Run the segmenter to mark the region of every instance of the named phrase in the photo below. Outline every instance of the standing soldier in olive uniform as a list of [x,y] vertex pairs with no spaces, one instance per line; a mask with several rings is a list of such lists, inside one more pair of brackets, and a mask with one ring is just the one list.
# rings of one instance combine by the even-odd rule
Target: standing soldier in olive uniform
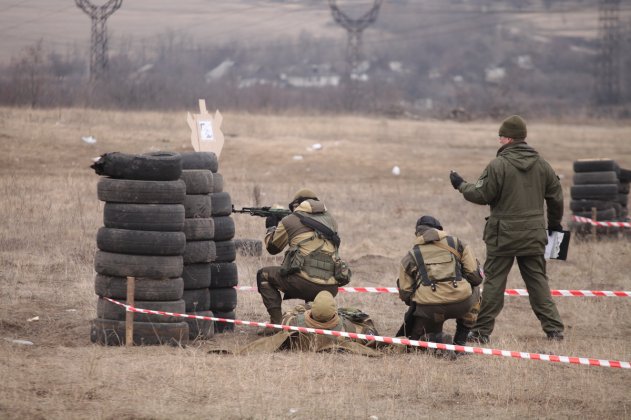
[[544,200],[547,206],[547,216],[548,230],[562,230],[563,202],[562,190],[559,179],[549,164],[525,141],[527,134],[526,124],[521,117],[514,115],[504,120],[499,130],[500,147],[496,158],[490,162],[475,184],[465,182],[461,176],[452,171],[450,178],[453,187],[462,193],[466,200],[481,205],[490,205],[490,215],[487,219],[483,237],[487,248],[487,256],[484,266],[485,278],[482,295],[482,305],[477,322],[469,337],[471,341],[488,343],[496,318],[502,310],[508,274],[516,258],[523,279],[529,294],[530,304],[548,338],[552,340],[562,340],[564,327],[556,306],[552,299],[547,277],[544,252],[547,241],[547,235],[544,211]]
[[284,293],[284,299],[302,299],[312,302],[320,291],[329,291],[334,297],[338,291],[338,284],[334,276],[334,261],[339,245],[339,238],[337,234],[337,223],[327,211],[323,202],[319,201],[315,193],[308,189],[301,189],[295,195],[288,207],[293,213],[279,220],[272,215],[266,219],[267,232],[265,239],[266,250],[273,255],[280,253],[286,246],[290,246],[281,265],[261,268],[257,273],[257,285],[264,304],[270,316],[270,323],[280,324],[282,319],[282,300],[280,291]]
[[401,261],[398,280],[399,296],[410,308],[406,315],[404,324],[397,335],[434,342],[452,343],[442,333],[444,321],[448,319],[456,319],[457,327],[453,342],[459,345],[465,345],[468,334],[475,323],[480,306],[479,301],[479,286],[482,282],[478,263],[471,249],[458,238],[447,235],[437,219],[426,215],[418,220],[416,226],[416,240],[414,246]]

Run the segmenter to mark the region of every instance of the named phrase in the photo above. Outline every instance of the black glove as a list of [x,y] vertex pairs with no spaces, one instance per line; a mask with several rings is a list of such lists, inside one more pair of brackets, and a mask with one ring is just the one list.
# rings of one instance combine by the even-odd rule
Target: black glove
[[282,218],[281,216],[275,215],[269,215],[265,220],[265,225],[267,230],[271,227],[277,227],[278,224]]
[[451,183],[454,189],[458,189],[460,185],[464,182],[464,180],[457,172],[453,171],[451,171],[449,176],[450,178]]
[[550,234],[555,231],[560,232],[564,231],[563,230],[563,228],[561,224],[557,224],[559,225],[549,226],[548,229],[548,233]]

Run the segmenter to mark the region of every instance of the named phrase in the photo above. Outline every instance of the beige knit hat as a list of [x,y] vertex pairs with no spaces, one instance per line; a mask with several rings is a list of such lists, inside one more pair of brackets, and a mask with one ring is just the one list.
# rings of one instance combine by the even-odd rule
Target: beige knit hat
[[337,306],[335,300],[333,296],[330,292],[326,291],[322,291],[317,294],[311,307],[311,315],[313,319],[319,322],[326,322],[331,320],[337,313]]

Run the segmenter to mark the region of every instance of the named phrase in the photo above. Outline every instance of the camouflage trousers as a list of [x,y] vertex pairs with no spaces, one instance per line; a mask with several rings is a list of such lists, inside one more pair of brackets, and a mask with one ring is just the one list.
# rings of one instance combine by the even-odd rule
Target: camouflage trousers
[[[268,266],[260,269],[257,273],[257,287],[264,304],[271,316],[272,312],[281,310],[283,300],[292,299],[301,299],[307,302],[312,302],[320,291],[329,291],[333,296],[337,295],[338,289],[338,285],[322,285],[311,282],[297,275],[280,276],[280,266]],[[285,296],[280,296],[282,291]]]
[[441,333],[443,329],[444,322],[449,319],[456,319],[457,331],[468,331],[475,325],[480,308],[480,292],[479,287],[474,287],[472,295],[467,299],[461,302],[439,305],[416,305],[414,311],[414,324],[411,328],[410,338],[415,339],[427,335]]

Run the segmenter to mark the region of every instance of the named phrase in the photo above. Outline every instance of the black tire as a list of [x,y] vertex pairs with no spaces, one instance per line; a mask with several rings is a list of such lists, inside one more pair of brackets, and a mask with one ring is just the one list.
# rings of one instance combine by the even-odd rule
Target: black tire
[[[592,225],[588,224],[571,221],[568,223],[568,227],[571,231],[575,233],[577,238],[586,239],[591,238],[592,232]],[[621,229],[617,227],[596,226],[596,232],[598,236],[601,236],[613,234],[617,234]]]
[[225,241],[215,241],[216,253],[216,257],[213,262],[233,262],[236,258],[236,248],[233,240],[229,240]]
[[197,264],[188,264],[184,265],[182,277],[184,282],[184,289],[195,289],[208,288],[211,284],[211,263],[201,263]]
[[104,210],[104,223],[105,227],[119,229],[170,232],[179,232],[183,230],[185,214],[184,207],[180,204],[134,204],[112,203],[105,203]]
[[618,197],[618,184],[592,184],[590,185],[575,185],[571,187],[571,198],[575,200],[584,199],[593,199],[607,201],[615,201]]
[[[214,336],[214,322],[211,320],[204,320],[192,318],[185,318],[184,320],[189,326],[189,340],[198,340],[209,339]],[[202,311],[198,312],[192,312],[188,315],[195,315],[209,317],[213,316],[211,311]]]
[[[618,215],[615,208],[611,206],[611,208],[597,211],[597,221],[612,221],[617,219]],[[592,214],[590,210],[590,212],[575,212],[574,215],[582,217],[592,218]]]
[[626,182],[622,182],[619,184],[618,193],[621,194],[629,194],[630,190],[630,183]]
[[204,169],[209,170],[214,173],[218,171],[218,160],[216,154],[212,152],[185,152],[181,154],[182,160],[182,169]]
[[181,178],[186,185],[185,190],[187,195],[204,194],[208,194],[213,192],[213,174],[209,170],[201,169],[186,169],[182,171]]
[[261,256],[263,252],[263,244],[261,240],[249,239],[234,239],[235,246],[240,255],[245,256]]
[[213,218],[185,218],[183,230],[187,240],[189,241],[206,240],[210,240],[214,238],[215,228],[214,229],[215,224]]
[[229,240],[233,238],[235,234],[235,222],[231,216],[222,216],[220,217],[214,217],[214,234],[213,239],[216,241],[224,241]]
[[215,260],[216,256],[216,247],[214,241],[187,241],[183,257],[184,264],[207,263]]
[[[172,301],[181,299],[184,288],[184,279],[179,277],[177,278],[158,279],[144,278],[135,278],[134,298],[141,301]],[[114,299],[126,299],[127,295],[127,278],[97,274],[95,278],[95,291],[98,296],[107,297]]]
[[230,216],[232,212],[232,204],[230,195],[226,192],[220,192],[211,194],[212,208],[212,217],[226,216]]
[[210,195],[206,194],[207,195],[186,195],[184,202],[185,216],[187,218],[208,218],[212,216],[212,204]]
[[620,170],[619,166],[614,160],[608,159],[581,159],[574,161],[573,166],[574,172],[603,172],[612,171],[619,175]]
[[97,233],[97,246],[99,250],[110,252],[126,254],[167,256],[165,255],[182,255],[185,249],[186,241],[186,235],[182,232],[163,232],[134,230],[116,229],[101,227]]
[[223,312],[227,312],[231,311],[235,309],[237,305],[237,290],[233,288],[224,288],[220,289],[210,289],[210,310],[214,312],[216,311]]
[[213,176],[213,188],[212,190],[214,193],[223,192],[224,188],[224,180],[223,176],[219,173],[214,173]]
[[[215,333],[233,332],[235,324],[234,323],[220,322],[215,321]],[[218,318],[231,319],[236,319],[236,315],[235,311],[224,312],[218,311],[212,311],[214,317]]]
[[607,172],[581,172],[573,174],[573,182],[575,185],[596,184],[614,184],[618,183],[618,177],[615,171],[609,171]]
[[152,181],[132,180],[108,178],[101,178],[97,184],[97,191],[98,199],[102,201],[109,202],[145,204],[179,204],[183,203],[186,192],[186,187],[183,181],[179,180],[171,181]]
[[210,309],[210,292],[208,288],[204,288],[202,289],[194,289],[184,290],[183,297],[185,304],[187,313],[190,312],[206,311]]
[[157,152],[140,155],[126,154],[124,153],[114,152],[104,154],[91,166],[98,175],[105,175],[113,178],[137,180],[166,181],[173,181],[179,179],[182,171],[182,158],[180,154],[169,152]]
[[[180,346],[188,344],[189,338],[189,327],[186,322],[170,323],[155,323],[133,322],[133,341],[134,345],[154,345],[167,344]],[[104,345],[124,345],[126,337],[125,328],[125,321],[117,321],[97,318],[91,321],[91,327],[90,338],[92,343]]]
[[[180,299],[172,301],[147,301],[135,300],[133,306],[137,308],[176,313],[185,313],[185,300]],[[126,309],[122,306],[113,303],[100,297],[97,302],[97,318],[124,321],[126,314]],[[136,312],[134,315],[134,322],[178,323],[183,321],[182,317],[140,313]]]
[[631,169],[626,169],[620,168],[619,177],[620,182],[625,183],[630,183],[631,181]]
[[227,288],[233,287],[238,284],[238,270],[236,264],[232,262],[228,262],[224,263],[210,263],[210,282],[209,289]]
[[591,212],[591,209],[595,207],[598,210],[603,210],[608,209],[614,206],[614,202],[610,201],[592,200],[570,200],[570,207],[571,211],[576,212]]
[[155,256],[133,255],[97,251],[95,254],[95,270],[97,273],[111,276],[124,277],[131,276],[135,277],[160,278],[174,278],[181,277],[183,268],[183,256]]

